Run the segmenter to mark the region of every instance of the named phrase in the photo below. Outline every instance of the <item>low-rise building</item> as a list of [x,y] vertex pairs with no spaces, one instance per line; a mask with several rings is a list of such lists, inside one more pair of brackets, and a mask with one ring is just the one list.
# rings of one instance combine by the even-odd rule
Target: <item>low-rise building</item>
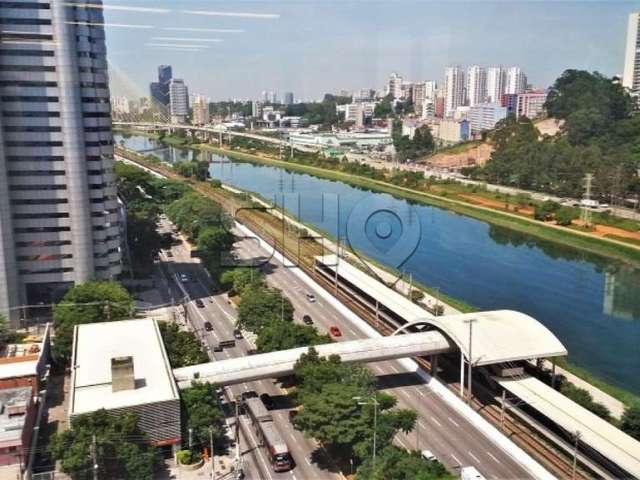
[[500,105],[506,108],[507,115],[515,115],[517,111],[518,94],[502,94]]
[[507,117],[507,108],[498,104],[492,103],[481,103],[471,107],[469,118],[471,131],[473,133],[480,133],[480,132],[493,129],[498,122]]
[[469,140],[470,136],[470,126],[468,120],[461,120],[459,121],[444,119],[439,122],[439,126],[437,134],[435,138],[446,144],[453,144]]
[[41,382],[48,374],[49,351],[50,341],[50,330],[47,324],[41,334],[30,334],[19,343],[10,343],[4,346],[0,354],[0,466],[16,465],[16,472],[20,471],[28,464],[34,437],[34,428],[40,401],[40,390]]
[[181,440],[181,424],[179,395],[157,323],[153,318],[76,325],[74,332],[71,386],[69,404],[69,416],[72,429],[74,417],[102,409],[115,416],[128,412],[137,413],[139,428],[145,432],[153,445],[170,449],[179,447]]
[[535,118],[544,114],[544,104],[546,101],[547,94],[543,91],[532,91],[519,94],[517,97],[516,118],[523,117],[523,116],[531,119]]

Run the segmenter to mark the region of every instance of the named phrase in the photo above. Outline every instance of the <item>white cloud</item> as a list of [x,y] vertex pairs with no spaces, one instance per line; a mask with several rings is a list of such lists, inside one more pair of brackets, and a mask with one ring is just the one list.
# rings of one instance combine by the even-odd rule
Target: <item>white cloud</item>
[[243,33],[246,31],[242,29],[224,29],[206,28],[184,27],[164,27],[163,30],[172,31],[198,32],[223,33]]
[[151,41],[152,40],[163,41],[180,41],[203,42],[223,42],[223,39],[216,39],[212,38],[208,39],[204,38],[198,38],[176,37],[152,37]]

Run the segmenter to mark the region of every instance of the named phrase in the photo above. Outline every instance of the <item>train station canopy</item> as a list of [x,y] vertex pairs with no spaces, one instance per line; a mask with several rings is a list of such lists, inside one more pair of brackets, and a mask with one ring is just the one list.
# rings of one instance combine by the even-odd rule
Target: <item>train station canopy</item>
[[[513,310],[503,310],[446,315],[437,317],[380,281],[335,255],[316,257],[316,263],[335,273],[337,268],[339,282],[344,282],[352,294],[360,295],[371,307],[374,302],[392,312],[404,321],[403,327],[413,324],[429,325],[442,332],[454,342],[467,359],[471,358],[472,363],[478,366],[532,359],[567,355],[567,349],[550,330],[531,316]],[[471,329],[471,344],[469,341]]]
[[559,392],[533,377],[527,375],[511,378],[492,377],[497,383],[561,427],[567,432],[573,434],[579,433],[581,442],[588,445],[597,451],[634,477],[640,478],[640,443],[611,424],[571,400]]

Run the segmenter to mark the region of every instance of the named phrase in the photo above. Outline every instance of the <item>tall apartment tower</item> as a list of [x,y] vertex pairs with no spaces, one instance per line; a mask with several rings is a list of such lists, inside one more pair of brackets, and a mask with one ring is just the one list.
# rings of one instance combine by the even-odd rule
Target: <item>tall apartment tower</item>
[[150,83],[150,99],[157,105],[167,107],[169,104],[169,87],[172,77],[172,67],[168,65],[160,65],[158,68],[158,81]]
[[640,94],[640,33],[639,29],[640,25],[640,13],[630,13],[628,20],[627,36],[623,77],[622,85],[630,90],[635,95]]
[[460,66],[452,66],[445,69],[445,116],[451,116],[458,106],[464,105],[465,101],[465,91],[464,72]]
[[176,124],[185,123],[189,112],[189,96],[187,87],[182,79],[172,79],[169,86],[170,108],[171,122]]
[[103,17],[100,0],[41,0],[37,2],[0,2],[0,22],[4,28],[0,45],[0,312],[17,324],[21,315],[27,312],[19,306],[57,301],[70,286],[95,278],[111,279],[121,273],[121,234],[113,166],[113,146]]
[[473,106],[477,104],[485,102],[487,94],[487,71],[482,67],[475,65],[473,66],[469,66],[467,72],[467,97],[469,106]]
[[390,76],[387,85],[386,89],[387,93],[392,95],[394,99],[399,99],[403,97],[403,90],[402,88],[403,80],[402,76],[398,75],[397,73],[393,72]]
[[501,67],[489,67],[487,70],[487,78],[486,82],[487,90],[487,97],[486,99],[488,103],[500,103],[502,96],[505,92],[505,70]]
[[526,89],[527,82],[527,78],[520,68],[521,67],[513,66],[515,67],[510,67],[506,70],[505,91],[504,93],[509,94],[518,94],[523,93]]

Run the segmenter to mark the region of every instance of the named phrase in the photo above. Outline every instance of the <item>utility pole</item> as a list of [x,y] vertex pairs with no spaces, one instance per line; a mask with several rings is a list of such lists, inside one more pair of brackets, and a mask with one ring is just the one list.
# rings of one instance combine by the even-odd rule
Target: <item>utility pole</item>
[[468,323],[469,327],[468,355],[468,376],[467,380],[468,384],[468,397],[467,402],[470,406],[472,397],[472,365],[473,361],[472,352],[472,324],[478,320],[474,318],[470,318],[472,319],[464,320],[464,323]]
[[189,435],[188,440],[189,445],[189,449],[192,450],[193,446],[193,429],[191,428],[190,427],[188,431]]
[[580,431],[576,431],[576,432],[574,436],[575,440],[574,441],[573,462],[572,469],[572,474],[571,476],[572,480],[575,479],[577,466],[577,457],[579,440],[581,436],[582,435]]
[[92,434],[92,443],[90,449],[92,460],[93,480],[98,480],[98,470],[99,468],[97,460],[97,453],[96,436]]
[[594,175],[591,173],[587,173],[585,176],[585,192],[583,196],[583,205],[581,215],[581,219],[585,227],[590,227],[592,222],[591,220],[592,216],[592,213],[588,205],[590,203],[591,197],[592,184]]

